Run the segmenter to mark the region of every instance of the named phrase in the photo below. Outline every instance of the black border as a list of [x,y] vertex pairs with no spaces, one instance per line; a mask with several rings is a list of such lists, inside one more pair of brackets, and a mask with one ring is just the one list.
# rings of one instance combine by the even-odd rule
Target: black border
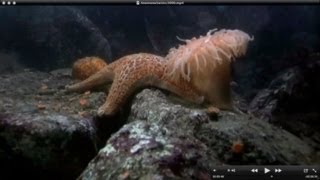
[[[99,1],[95,0],[91,1],[92,0],[85,0],[81,1],[71,0],[70,1],[66,0],[65,1],[61,0],[47,0],[49,1],[41,0],[36,0],[32,1],[28,0],[27,1],[21,0],[0,0],[0,7],[7,6],[9,7],[31,5],[52,5],[56,6],[61,5],[85,6],[100,5],[133,5],[138,7],[141,6],[145,7],[146,6],[186,6],[193,5],[191,6],[202,5],[320,5],[320,0],[278,0],[280,1],[274,0],[246,0],[236,0],[234,1],[230,0],[226,1],[222,0],[206,0],[208,1],[200,0],[201,1],[193,0],[171,0],[177,2],[183,2],[183,4],[143,4],[137,5],[135,0],[103,0]],[[10,1],[11,3],[15,1],[16,3],[14,6],[13,4],[7,5],[2,5],[3,1],[7,2]],[[159,2],[167,2],[169,1],[161,0],[158,1],[154,0],[138,0],[141,1],[146,1],[150,2],[154,1]]]

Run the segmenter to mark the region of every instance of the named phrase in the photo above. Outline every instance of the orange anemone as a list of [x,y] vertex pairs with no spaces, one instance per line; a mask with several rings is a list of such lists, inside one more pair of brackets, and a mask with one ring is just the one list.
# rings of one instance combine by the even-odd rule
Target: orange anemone
[[72,71],[72,77],[75,79],[83,80],[87,78],[100,70],[106,66],[107,64],[105,61],[98,57],[85,57],[80,59],[79,59],[73,64]]

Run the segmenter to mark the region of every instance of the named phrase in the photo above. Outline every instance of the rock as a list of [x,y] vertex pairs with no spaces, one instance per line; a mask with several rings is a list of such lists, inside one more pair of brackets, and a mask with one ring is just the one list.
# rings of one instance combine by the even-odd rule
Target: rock
[[13,53],[6,53],[0,52],[0,65],[1,63],[0,70],[0,74],[11,73],[21,72],[23,69],[23,67],[18,61],[19,58],[17,54]]
[[[203,110],[196,108],[189,108],[180,104],[176,104],[166,98],[162,91],[147,89],[137,95],[133,101],[131,111],[128,119],[128,123],[117,132],[111,136],[106,145],[90,163],[78,179],[165,179],[169,178],[176,179],[191,179],[196,177],[200,179],[210,179],[210,171],[215,165],[228,164],[250,164],[254,165],[267,164],[312,164],[317,162],[312,162],[315,150],[309,145],[294,135],[276,126],[272,125],[265,121],[254,118],[244,114],[237,114],[222,111],[217,119],[210,119]],[[233,152],[233,144],[239,142],[240,139],[243,144],[243,153]]]
[[3,40],[0,44],[0,49],[10,50],[20,55],[20,62],[27,66],[42,70],[50,70],[70,66],[72,62],[81,57],[94,55],[109,60],[113,59],[112,58],[111,48],[107,39],[102,33],[100,29],[78,8],[69,6],[63,7],[48,7],[31,7],[28,9],[19,7],[12,9],[3,9],[0,13],[4,21],[1,20],[1,26],[5,24],[6,28],[0,31],[1,32],[0,36]]
[[75,178],[80,173],[87,163],[95,154],[97,149],[96,144],[95,130],[89,120],[84,118],[72,117],[65,115],[52,113],[49,115],[29,115],[31,111],[19,115],[5,114],[0,114],[0,141],[1,139],[0,152],[1,165],[3,172],[3,177],[15,178],[18,177],[17,172],[23,172],[25,177],[32,178],[37,178],[41,177],[45,179],[62,179]]
[[291,38],[292,43],[296,45],[303,46],[308,49],[312,49],[313,47],[317,47],[320,41],[320,38],[318,34],[315,34],[307,32],[298,32],[294,34],[293,34]]
[[[63,94],[58,91],[70,82],[70,77],[60,76],[62,74],[56,73],[52,74],[28,71],[16,74],[8,74],[0,76],[0,89],[1,93],[0,100],[0,165],[3,178],[14,179],[23,173],[25,178],[42,179],[73,179],[79,175],[83,169],[98,151],[100,139],[97,135],[96,127],[92,121],[94,112],[103,98],[103,93],[98,93],[82,95],[78,94]],[[79,102],[80,98],[87,99],[87,104],[85,108]],[[45,90],[52,93],[44,93]]]
[[43,179],[73,179],[77,177],[81,179],[134,179],[138,178],[145,179],[171,178],[180,179],[190,179],[196,177],[203,179],[210,179],[210,170],[216,165],[228,164],[233,165],[240,164],[244,165],[275,164],[316,164],[320,162],[319,153],[315,153],[319,143],[312,138],[308,141],[262,119],[258,119],[245,114],[238,114],[222,111],[215,117],[209,117],[202,108],[187,103],[179,102],[159,90],[151,89],[146,89],[136,95],[123,109],[121,115],[102,119],[95,119],[96,109],[105,101],[105,93],[92,91],[82,94],[66,94],[61,91],[65,85],[71,83],[69,69],[61,69],[46,73],[27,71],[16,74],[8,74],[0,76],[0,137],[0,165],[3,171],[3,177],[16,178],[18,172],[23,172],[26,178]]
[[[320,116],[320,110],[318,104],[320,100],[320,84],[318,78],[320,75],[320,62],[317,58],[313,61],[310,61],[303,66],[297,66],[288,69],[277,77],[270,83],[269,87],[260,91],[252,101],[250,105],[249,111],[256,116],[269,121],[280,126],[298,136],[316,148],[320,148],[319,144],[320,136],[320,126],[319,122]],[[307,62],[306,58],[305,62]]]
[[63,69],[58,69],[51,71],[50,72],[51,75],[58,77],[67,78],[67,77],[71,78],[72,76],[72,70],[70,68],[67,68]]

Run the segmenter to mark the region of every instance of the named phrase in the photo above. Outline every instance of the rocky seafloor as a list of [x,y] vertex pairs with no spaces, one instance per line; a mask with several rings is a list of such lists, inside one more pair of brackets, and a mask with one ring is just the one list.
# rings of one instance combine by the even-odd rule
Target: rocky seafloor
[[59,69],[49,73],[27,70],[15,73],[0,75],[0,164],[2,172],[1,177],[11,179],[23,174],[25,178],[44,179],[199,179],[210,179],[210,172],[215,165],[305,165],[320,164],[319,108],[311,103],[316,102],[319,95],[315,94],[319,88],[318,80],[311,77],[319,77],[320,61],[316,61],[312,65],[292,68],[277,77],[267,89],[261,90],[250,103],[240,105],[236,98],[236,105],[245,113],[237,113],[222,111],[215,117],[208,116],[202,108],[185,105],[168,98],[168,93],[155,89],[146,89],[136,94],[128,105],[122,109],[120,114],[109,118],[95,118],[96,109],[105,101],[105,94],[101,92],[87,92],[82,94],[72,93],[67,94],[63,90],[65,85],[72,83],[69,69]]

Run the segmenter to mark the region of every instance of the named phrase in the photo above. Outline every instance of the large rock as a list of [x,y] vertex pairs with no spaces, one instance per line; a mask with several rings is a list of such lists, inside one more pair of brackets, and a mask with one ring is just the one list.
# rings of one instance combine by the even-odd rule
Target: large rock
[[320,140],[320,121],[319,123],[320,115],[320,109],[318,104],[320,100],[320,85],[319,81],[320,73],[320,66],[319,55],[310,59],[314,61],[307,63],[306,61],[304,66],[297,66],[288,69],[275,78],[266,89],[260,91],[250,104],[250,112],[256,116],[271,122],[272,123],[279,125],[310,143],[316,148],[320,148],[319,144]]
[[214,165],[231,164],[311,164],[319,162],[313,162],[315,154],[315,150],[307,143],[290,133],[278,127],[272,125],[264,121],[242,114],[236,114],[229,112],[223,112],[216,118],[210,118],[200,109],[188,107],[173,103],[161,91],[146,89],[136,96],[133,102],[132,108],[129,117],[129,123],[124,126],[108,140],[106,145],[89,164],[80,177],[80,179],[133,179],[137,178],[146,179],[160,179],[164,178],[185,179],[191,179],[195,177],[202,179],[210,179],[209,173]]
[[0,14],[0,25],[7,27],[0,30],[0,36],[2,40],[0,43],[0,51],[8,51],[20,55],[20,61],[30,67],[42,70],[50,70],[69,66],[77,59],[86,56],[99,56],[104,59],[109,63],[112,58],[111,48],[108,40],[102,32],[100,28],[95,25],[79,8],[66,6],[61,6],[57,7],[53,6],[47,6],[43,7],[35,6],[27,8],[21,7],[1,9]]
[[65,85],[71,83],[69,70],[60,69],[49,73],[33,72],[27,71],[16,74],[0,75],[0,165],[3,171],[2,177],[16,178],[20,171],[26,178],[45,179],[73,179],[77,177],[81,179],[100,179],[135,178],[148,179],[165,178],[190,179],[194,177],[199,177],[203,179],[210,179],[210,171],[215,165],[234,164],[319,164],[320,158],[316,151],[319,143],[313,139],[308,141],[264,120],[258,119],[245,114],[237,114],[230,112],[222,112],[217,116],[209,117],[201,108],[184,102],[174,96],[169,96],[160,90],[152,89],[146,89],[133,97],[132,104],[128,103],[118,116],[101,119],[95,118],[96,109],[104,102],[106,96],[101,92],[95,92],[80,94],[72,93],[67,95],[61,91]]
[[99,144],[95,126],[92,122],[93,112],[101,101],[97,100],[103,98],[103,93],[99,93],[84,95],[73,94],[67,95],[60,93],[56,90],[63,88],[66,83],[70,82],[70,77],[62,72],[56,71],[51,74],[47,73],[33,72],[24,72],[17,74],[0,75],[0,165],[2,170],[1,176],[4,178],[14,179],[23,173],[25,178],[48,179],[73,179],[79,175],[82,170],[98,150]]

